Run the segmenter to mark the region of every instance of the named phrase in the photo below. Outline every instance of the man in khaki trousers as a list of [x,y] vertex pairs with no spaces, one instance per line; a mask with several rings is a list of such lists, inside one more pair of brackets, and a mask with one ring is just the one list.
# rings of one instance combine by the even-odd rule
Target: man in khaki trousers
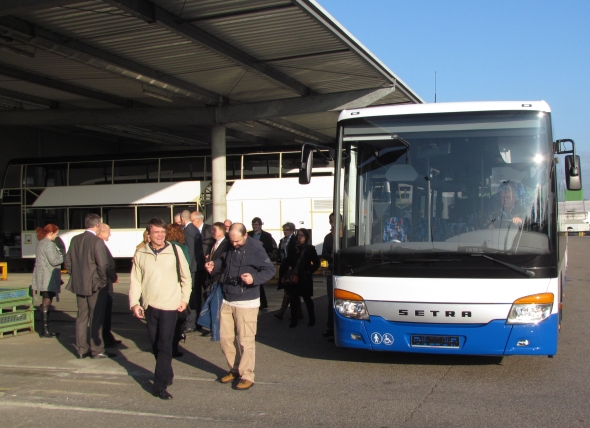
[[221,279],[224,298],[220,313],[220,344],[230,370],[228,374],[218,380],[222,383],[228,383],[241,378],[235,386],[235,390],[246,390],[252,387],[254,383],[255,349],[255,338],[257,327],[257,319],[260,302],[260,285],[272,278],[275,273],[275,268],[260,242],[248,237],[244,224],[236,223],[230,227],[229,240],[233,247],[225,256],[213,261],[207,262],[205,266],[209,273],[218,272],[224,269]]

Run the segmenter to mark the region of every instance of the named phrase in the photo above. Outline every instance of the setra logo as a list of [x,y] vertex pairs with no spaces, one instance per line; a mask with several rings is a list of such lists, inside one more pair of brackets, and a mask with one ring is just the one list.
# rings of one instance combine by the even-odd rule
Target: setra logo
[[412,311],[405,309],[399,309],[398,313],[400,317],[401,316],[429,317],[442,317],[451,318],[455,317],[468,318],[472,318],[472,311],[447,311],[431,310],[427,311],[423,310],[416,310]]

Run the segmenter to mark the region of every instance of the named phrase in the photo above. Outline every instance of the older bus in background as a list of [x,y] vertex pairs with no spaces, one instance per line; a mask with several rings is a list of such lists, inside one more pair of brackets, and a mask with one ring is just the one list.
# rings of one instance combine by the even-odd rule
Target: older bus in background
[[[36,227],[52,223],[59,227],[61,236],[67,247],[71,238],[84,230],[84,217],[90,213],[99,214],[104,222],[111,226],[112,236],[107,245],[115,258],[129,258],[133,256],[136,245],[142,241],[142,233],[149,219],[159,217],[170,223],[174,215],[186,209],[203,211],[210,222],[211,210],[211,156],[180,152],[164,157],[145,155],[119,155],[115,158],[99,157],[17,159],[10,161],[6,171],[1,193],[1,227],[4,257],[8,259],[34,258],[37,241],[35,233]],[[320,159],[315,163],[314,174],[318,180],[315,186],[305,191],[292,192],[288,190],[298,187],[297,180],[300,152],[278,152],[227,154],[228,213],[234,222],[243,222],[248,226],[253,216],[263,217],[266,231],[271,232],[277,241],[282,237],[281,225],[288,221],[316,231],[314,235],[319,242],[330,229],[325,219],[332,208],[333,165]],[[232,192],[234,186],[240,190]]]

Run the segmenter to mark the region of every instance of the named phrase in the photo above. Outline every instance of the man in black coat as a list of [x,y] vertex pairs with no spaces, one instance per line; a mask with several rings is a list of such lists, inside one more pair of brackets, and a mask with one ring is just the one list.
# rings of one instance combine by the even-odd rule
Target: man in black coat
[[118,282],[118,277],[116,273],[114,259],[106,243],[111,235],[110,226],[103,222],[100,226],[97,236],[104,241],[107,253],[108,264],[107,273],[107,281],[108,293],[104,319],[103,324],[102,335],[105,348],[110,348],[115,347],[123,341],[117,340],[113,335],[111,331],[111,324],[113,300],[114,289],[113,284]]
[[181,214],[181,221],[184,228],[185,244],[187,245],[189,254],[189,267],[191,276],[192,288],[189,305],[189,309],[190,313],[185,322],[184,332],[194,332],[196,329],[196,322],[198,315],[197,306],[200,310],[200,298],[196,296],[201,294],[195,292],[198,284],[197,277],[197,269],[198,265],[197,258],[201,256],[202,246],[202,238],[200,235],[199,231],[191,221],[191,214],[189,210],[184,210]]
[[[208,254],[205,261],[214,261],[224,257],[227,252],[230,248],[229,241],[226,237],[224,223],[217,222],[212,225],[212,236],[214,243],[209,254]],[[209,294],[214,283],[222,279],[223,270],[222,270],[214,274],[208,274],[208,277],[205,282],[204,294],[208,295]]]
[[188,247],[190,260],[189,266],[191,271],[192,285],[191,301],[189,304],[190,313],[185,322],[185,332],[201,331],[201,327],[196,322],[202,306],[203,298],[203,288],[207,279],[207,273],[204,267],[205,261],[205,257],[209,252],[211,248],[213,240],[211,233],[211,226],[204,224],[204,215],[198,211],[190,212],[186,210],[181,213],[181,219],[184,226],[185,242]]
[[[276,242],[270,233],[262,230],[263,221],[258,217],[254,217],[252,220],[252,230],[248,232],[248,236],[257,240],[262,244],[270,260],[274,262],[277,257],[277,246]],[[266,309],[268,306],[266,295],[262,283],[260,286],[260,300],[261,304],[260,309]]]
[[[107,279],[108,260],[105,243],[97,235],[101,222],[100,216],[96,214],[88,214],[85,218],[86,231],[72,238],[64,263],[66,269],[71,274],[66,288],[76,294],[77,298],[78,313],[76,321],[76,341],[77,355],[79,359],[85,358],[90,354],[91,358],[109,358],[117,356],[115,354],[105,353],[102,338],[102,328],[108,294]],[[88,328],[89,324],[91,335],[88,341]]]

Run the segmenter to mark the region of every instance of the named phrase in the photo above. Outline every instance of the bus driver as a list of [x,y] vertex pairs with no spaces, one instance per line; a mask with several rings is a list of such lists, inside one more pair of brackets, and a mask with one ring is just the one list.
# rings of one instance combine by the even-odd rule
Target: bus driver
[[496,208],[492,210],[486,223],[486,228],[492,228],[509,227],[511,223],[520,227],[523,223],[525,215],[525,211],[517,199],[517,191],[515,182],[503,182],[495,196],[497,205]]

